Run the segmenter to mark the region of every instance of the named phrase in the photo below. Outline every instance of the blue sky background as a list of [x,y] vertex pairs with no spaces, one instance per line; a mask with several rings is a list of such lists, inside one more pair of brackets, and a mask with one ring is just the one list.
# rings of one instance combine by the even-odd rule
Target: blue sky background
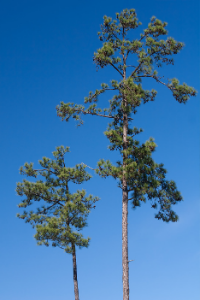
[[[52,151],[59,145],[70,146],[71,153],[66,156],[69,167],[82,162],[94,167],[100,158],[110,159],[114,162],[117,158],[117,153],[112,153],[107,149],[108,141],[103,134],[106,128],[107,120],[86,116],[84,126],[77,129],[74,120],[64,124],[57,116],[55,108],[60,101],[82,103],[89,91],[100,87],[100,83],[118,79],[118,75],[109,68],[97,71],[92,59],[94,51],[101,46],[97,36],[103,15],[113,16],[125,8],[135,8],[139,19],[144,24],[140,27],[145,29],[152,15],[168,23],[169,36],[185,43],[185,48],[175,58],[175,65],[165,67],[158,71],[167,78],[177,77],[181,83],[185,82],[199,90],[199,8],[198,1],[127,1],[98,1],[31,1],[1,1],[0,18],[1,46],[0,51],[0,85],[1,159],[1,239],[0,278],[1,284],[0,299],[5,300],[55,300],[74,299],[71,256],[58,249],[37,246],[33,237],[34,231],[31,226],[16,218],[16,214],[20,211],[17,206],[21,199],[15,193],[16,182],[23,180],[18,168],[26,162],[36,162],[44,156],[52,157]],[[200,194],[199,189],[199,122],[199,95],[191,100],[185,105],[177,103],[167,89],[150,79],[144,83],[147,88],[155,88],[158,92],[156,101],[141,107],[133,122],[133,126],[141,127],[145,130],[140,136],[141,142],[153,136],[158,147],[154,157],[158,163],[163,162],[168,171],[168,179],[174,179],[185,201],[174,207],[180,218],[179,222],[166,224],[154,218],[154,211],[148,202],[135,210],[129,209],[129,259],[135,259],[130,264],[130,300],[176,300],[199,299],[200,262],[199,231]],[[101,200],[88,219],[89,226],[84,230],[85,235],[92,237],[89,249],[77,250],[78,276],[80,300],[122,299],[121,234],[121,192],[112,179],[102,180],[95,174],[93,180],[83,186],[88,192],[99,196]],[[100,98],[103,107],[110,95]],[[73,185],[72,191],[78,187]],[[140,35],[137,30],[136,38]]]

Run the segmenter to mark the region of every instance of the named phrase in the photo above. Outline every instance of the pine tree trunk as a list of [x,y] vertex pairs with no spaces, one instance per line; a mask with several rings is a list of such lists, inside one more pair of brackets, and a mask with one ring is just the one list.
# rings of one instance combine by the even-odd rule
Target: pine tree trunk
[[123,283],[123,300],[129,300],[129,272],[128,253],[128,194],[127,190],[123,190],[122,210],[122,263],[123,275],[122,279]]
[[72,248],[73,264],[73,274],[74,288],[75,300],[79,300],[79,292],[78,287],[77,272],[76,257],[76,253],[75,246],[76,245],[72,244]]
[[[126,175],[126,170],[125,172],[127,154],[123,152],[123,184],[122,205],[122,263],[123,275],[122,279],[123,283],[123,300],[129,300],[129,273],[128,252],[128,193]],[[127,150],[127,140],[128,124],[128,120],[127,115],[128,114],[124,113],[123,122],[123,150]],[[124,102],[125,107],[126,107],[126,103]]]
[[[126,165],[127,153],[123,153],[123,179],[122,184],[123,182],[122,203],[122,268],[123,276],[122,274],[123,288],[123,300],[129,300],[129,272],[128,251],[128,192],[126,174],[126,169],[125,171]],[[126,110],[127,104],[127,102],[125,96],[123,98],[124,113],[123,111],[123,150],[126,150],[128,145],[127,145],[128,123],[128,118]],[[123,73],[123,80],[126,80],[126,68],[124,68]],[[126,64],[126,59],[124,55],[123,56],[124,67]],[[123,41],[124,39],[124,28],[123,30]]]

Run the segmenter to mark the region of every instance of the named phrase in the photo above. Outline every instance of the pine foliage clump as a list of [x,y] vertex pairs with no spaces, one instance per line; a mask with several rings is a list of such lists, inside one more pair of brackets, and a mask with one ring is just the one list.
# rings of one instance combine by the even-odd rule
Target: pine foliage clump
[[87,225],[87,217],[91,209],[95,207],[94,203],[100,199],[91,195],[86,196],[86,190],[77,190],[76,193],[70,193],[69,186],[70,182],[77,184],[90,180],[91,176],[86,171],[84,165],[78,164],[72,168],[65,166],[65,153],[69,152],[69,148],[61,146],[56,148],[56,151],[53,152],[54,159],[44,157],[39,162],[42,168],[38,169],[33,169],[33,163],[27,164],[20,168],[20,174],[35,178],[41,177],[41,179],[31,182],[25,179],[21,182],[17,183],[17,194],[24,198],[18,207],[27,209],[34,206],[34,210],[26,210],[21,214],[16,215],[21,219],[24,219],[26,223],[30,223],[36,230],[35,238],[37,241],[38,245],[42,245],[49,246],[50,242],[53,247],[59,247],[63,249],[68,253],[72,253],[73,249],[73,246],[78,246],[79,248],[88,247],[90,238],[84,238],[82,234],[79,231]]

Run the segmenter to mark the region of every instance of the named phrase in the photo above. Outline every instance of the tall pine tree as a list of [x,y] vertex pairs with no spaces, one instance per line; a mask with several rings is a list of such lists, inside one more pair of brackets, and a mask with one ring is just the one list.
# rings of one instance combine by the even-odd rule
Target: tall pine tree
[[[141,201],[148,199],[152,201],[152,207],[156,208],[159,203],[159,210],[155,217],[166,222],[176,222],[179,218],[170,207],[183,199],[176,186],[175,182],[166,180],[166,171],[162,164],[156,164],[152,158],[152,152],[155,151],[156,145],[152,138],[141,145],[134,137],[143,130],[135,127],[131,129],[132,115],[137,114],[137,108],[141,105],[155,100],[157,92],[153,88],[151,91],[145,90],[142,84],[142,78],[148,78],[156,82],[163,85],[171,91],[174,98],[180,103],[186,103],[190,96],[196,96],[196,90],[184,83],[180,84],[178,80],[174,78],[165,83],[158,74],[157,69],[164,64],[174,64],[173,56],[181,51],[184,45],[170,37],[164,40],[159,38],[168,34],[166,29],[167,23],[159,20],[153,16],[148,26],[140,35],[138,39],[130,39],[128,34],[142,24],[138,21],[136,13],[134,9],[126,10],[116,14],[116,20],[112,20],[112,18],[105,16],[101,29],[98,35],[103,44],[101,48],[94,54],[94,61],[98,69],[110,66],[115,70],[119,79],[111,81],[110,86],[106,83],[101,84],[101,89],[89,93],[89,96],[84,99],[84,103],[89,106],[61,102],[57,109],[57,114],[64,120],[68,121],[70,117],[74,118],[81,124],[83,124],[82,115],[92,115],[112,119],[105,134],[110,142],[110,151],[118,150],[122,158],[116,165],[112,165],[110,161],[100,160],[98,164],[97,173],[103,177],[111,176],[118,180],[118,185],[122,190],[122,265],[123,273],[122,277],[123,285],[123,300],[129,300],[129,271],[128,248],[128,201],[132,201],[133,208],[140,205]],[[102,109],[96,106],[100,95],[110,90],[115,91],[116,95],[109,100],[109,107]]]
[[33,169],[33,163],[27,164],[20,168],[20,174],[35,178],[42,177],[38,181],[32,182],[24,179],[22,183],[17,183],[17,194],[25,198],[17,207],[26,208],[30,206],[39,203],[37,209],[25,211],[21,214],[17,214],[19,218],[24,220],[36,228],[35,238],[38,244],[47,246],[51,243],[53,247],[59,247],[67,253],[72,254],[73,264],[73,275],[75,300],[79,300],[79,293],[77,275],[76,250],[76,246],[80,248],[84,247],[88,247],[90,238],[84,238],[79,231],[87,225],[87,217],[91,209],[95,207],[94,203],[99,199],[91,195],[86,196],[86,190],[77,190],[76,193],[71,194],[69,190],[69,182],[80,184],[85,181],[88,181],[91,177],[85,170],[86,167],[81,164],[76,165],[74,168],[65,167],[64,153],[69,152],[69,148],[61,146],[56,149],[53,153],[55,159],[51,159],[44,157],[39,162],[42,168],[38,169]]

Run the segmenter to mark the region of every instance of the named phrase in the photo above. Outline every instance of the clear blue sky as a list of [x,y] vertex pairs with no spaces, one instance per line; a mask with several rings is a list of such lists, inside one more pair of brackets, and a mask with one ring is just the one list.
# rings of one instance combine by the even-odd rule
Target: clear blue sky
[[[34,231],[31,226],[16,218],[16,213],[20,211],[17,206],[21,199],[15,193],[16,182],[22,181],[18,168],[26,162],[36,162],[44,156],[51,157],[55,147],[61,145],[70,146],[71,152],[67,158],[69,166],[82,162],[94,167],[99,158],[116,160],[117,153],[114,158],[107,148],[108,142],[102,133],[106,128],[106,121],[93,117],[85,117],[85,125],[77,130],[75,122],[64,123],[57,117],[55,108],[60,101],[81,103],[89,91],[100,87],[100,82],[108,82],[112,79],[118,79],[118,75],[110,69],[106,68],[97,72],[92,60],[94,51],[101,46],[97,36],[103,15],[113,16],[125,8],[135,8],[144,29],[153,15],[168,23],[169,36],[185,43],[185,47],[180,54],[175,56],[175,64],[159,70],[167,78],[177,77],[181,83],[185,82],[199,90],[199,8],[198,1],[117,1],[81,1],[45,0],[14,1],[9,0],[1,2],[0,19],[1,43],[0,53],[1,145],[1,217],[0,278],[1,284],[0,299],[5,300],[74,300],[72,273],[72,257],[59,249],[39,247],[33,237]],[[158,89],[157,99],[139,110],[133,125],[145,129],[140,139],[144,141],[151,136],[155,138],[158,147],[154,157],[158,163],[163,162],[168,171],[168,178],[175,180],[185,200],[175,207],[180,219],[178,223],[168,224],[154,219],[154,211],[148,203],[135,210],[129,209],[129,259],[135,259],[130,264],[130,300],[178,300],[199,299],[200,266],[199,219],[200,206],[199,179],[199,111],[199,95],[184,105],[177,103],[165,87],[149,81],[145,86]],[[121,192],[112,179],[104,180],[95,175],[93,180],[84,185],[88,192],[99,196],[101,200],[88,219],[89,225],[84,232],[91,237],[90,248],[77,251],[78,279],[81,300],[122,300],[121,233]]]

